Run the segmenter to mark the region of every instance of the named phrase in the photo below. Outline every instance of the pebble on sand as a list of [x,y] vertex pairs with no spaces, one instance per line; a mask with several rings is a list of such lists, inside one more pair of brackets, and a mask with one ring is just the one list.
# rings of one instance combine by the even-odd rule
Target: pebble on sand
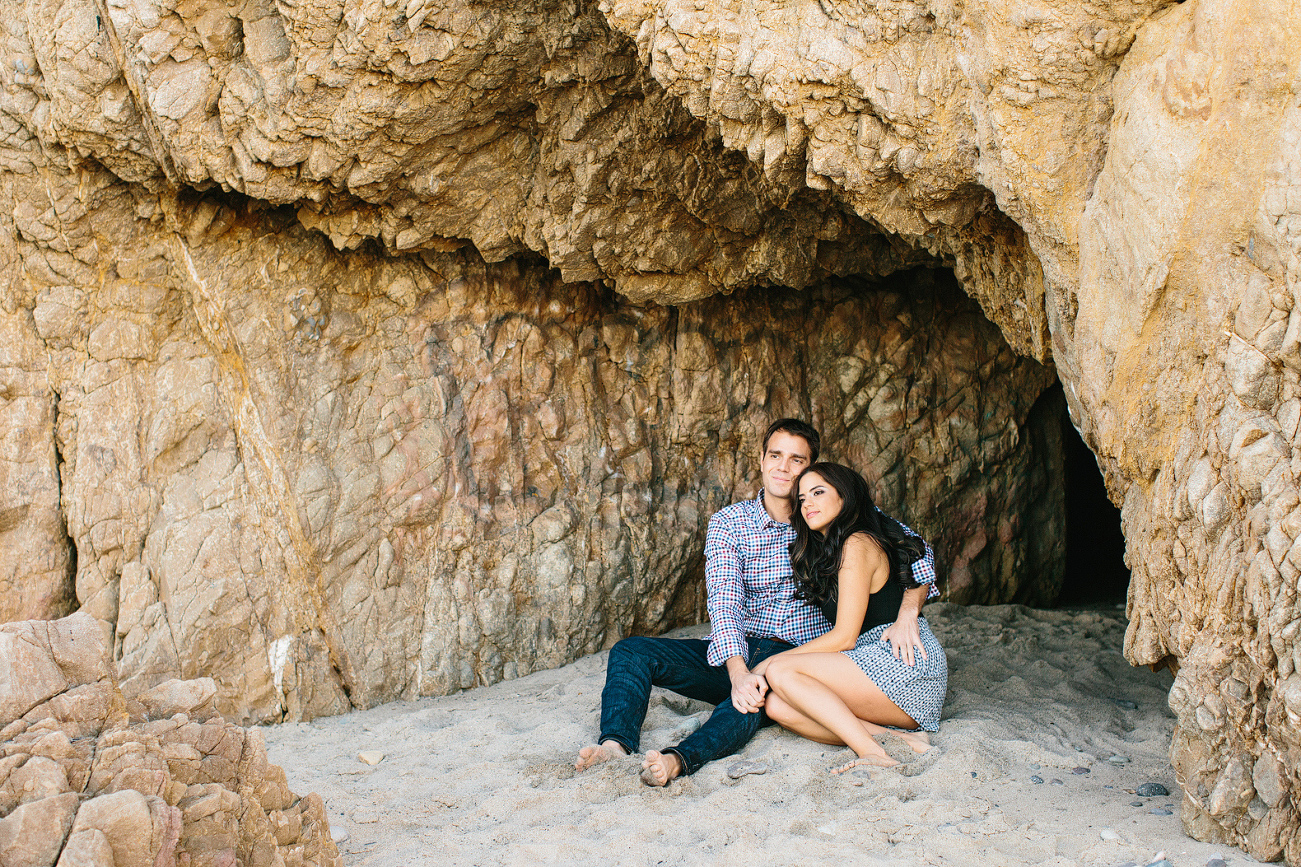
[[1100,839],[1108,841],[1115,841],[1121,839],[1121,835],[1113,829],[1107,828],[1103,828],[1099,833]]
[[1041,784],[1044,782],[1043,778],[1037,775],[1032,775],[1030,779],[1031,782],[1037,784]]
[[385,756],[383,752],[376,750],[365,750],[358,753],[357,757],[359,761],[372,766],[377,765],[384,760]]
[[740,761],[728,767],[727,772],[728,777],[732,779],[738,779],[749,774],[760,775],[764,774],[769,770],[769,766],[763,762],[751,761]]
[[1129,757],[1121,755],[1113,755],[1108,758],[1109,763],[1120,765],[1129,763],[1131,760]]
[[1081,775],[1090,773],[1090,768],[1079,766],[1072,769],[1072,773],[1076,775]]
[[1161,797],[1169,795],[1169,791],[1164,785],[1154,782],[1145,782],[1136,788],[1135,793],[1141,797]]

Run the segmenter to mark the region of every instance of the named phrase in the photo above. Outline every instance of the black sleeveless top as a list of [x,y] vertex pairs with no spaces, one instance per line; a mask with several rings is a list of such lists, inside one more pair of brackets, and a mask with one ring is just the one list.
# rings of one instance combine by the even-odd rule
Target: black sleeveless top
[[[904,590],[899,582],[892,578],[887,580],[880,590],[870,595],[869,601],[859,633],[860,635],[879,625],[891,623],[897,619],[903,596]],[[817,604],[828,621],[834,626],[836,622],[838,593],[830,599]]]

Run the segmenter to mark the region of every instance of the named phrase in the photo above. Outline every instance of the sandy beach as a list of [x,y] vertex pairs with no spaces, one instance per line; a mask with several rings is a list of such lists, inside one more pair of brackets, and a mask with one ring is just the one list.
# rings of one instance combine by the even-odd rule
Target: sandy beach
[[[1148,864],[1163,854],[1174,867],[1202,866],[1218,856],[1233,865],[1257,864],[1237,849],[1195,842],[1184,834],[1179,818],[1179,792],[1167,754],[1174,720],[1165,702],[1172,676],[1131,667],[1120,654],[1126,621],[1121,610],[1034,610],[1018,606],[966,607],[935,603],[925,611],[950,660],[950,681],[943,722],[930,751],[895,770],[857,769],[838,777],[827,770],[848,756],[847,750],[815,744],[774,727],[763,729],[741,754],[715,762],[664,789],[647,788],[638,780],[639,759],[617,760],[580,774],[572,769],[575,753],[595,736],[606,653],[591,655],[570,665],[447,697],[392,703],[371,710],[265,729],[271,760],[283,766],[294,791],[322,795],[346,865],[626,864],[631,865],[1099,865]],[[675,732],[708,715],[709,707],[657,690],[643,731],[643,750],[675,743]],[[744,760],[766,771],[733,779],[727,771]],[[1163,785],[1168,796],[1136,794],[1145,782]],[[385,755],[375,766],[359,760],[358,753],[374,750]],[[699,627],[674,634],[700,636]]]

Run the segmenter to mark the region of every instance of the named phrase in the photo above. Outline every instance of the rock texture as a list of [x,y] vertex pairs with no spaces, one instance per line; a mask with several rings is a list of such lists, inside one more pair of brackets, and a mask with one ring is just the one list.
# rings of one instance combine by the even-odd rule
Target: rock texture
[[[1301,863],[1296,771],[1301,755],[1296,541],[1301,525],[1293,450],[1298,438],[1298,203],[1298,16],[1290,3],[1195,0],[1180,4],[880,3],[649,3],[609,0],[602,7],[663,85],[771,175],[786,165],[812,188],[833,190],[860,214],[952,262],[963,284],[1019,350],[1054,361],[1077,425],[1098,456],[1123,517],[1133,575],[1126,651],[1132,662],[1179,667],[1170,703],[1181,719],[1171,752],[1185,784],[1184,823],[1195,837],[1238,843],[1259,859]],[[991,200],[1016,229],[989,241],[979,202]]]
[[[1047,373],[1014,364],[997,343],[957,341],[927,289],[907,290],[899,308],[835,281],[852,274],[876,279],[928,263],[947,266],[1016,351],[1051,365],[1122,512],[1133,576],[1126,652],[1133,663],[1177,665],[1175,763],[1184,775],[1188,830],[1301,864],[1295,774],[1301,752],[1297,443],[1298,117],[1298,14],[1285,0],[1093,2],[622,0],[525,5],[429,0],[314,3],[31,0],[0,22],[0,193],[3,197],[4,451],[0,537],[15,550],[0,578],[22,588],[19,617],[78,606],[113,625],[129,691],[172,677],[213,673],[227,713],[305,715],[512,675],[699,612],[692,571],[704,514],[748,485],[738,460],[769,413],[806,408],[951,559],[953,598],[1032,601],[1051,594],[1018,577],[1060,547],[1027,531],[1051,523],[1041,460],[1054,446],[1033,404]],[[899,361],[836,335],[841,314],[885,340],[900,322]],[[954,393],[947,377],[975,369]]]
[[115,682],[111,651],[99,622],[83,612],[61,620],[17,622],[0,627],[0,862],[17,867],[160,867],[164,865],[342,865],[318,795],[297,798],[287,787],[283,770],[269,763],[261,733],[226,723],[214,713],[215,683],[210,679],[165,682],[133,703],[124,699]]
[[[90,266],[74,272],[83,287],[41,282],[36,267],[51,251],[20,237],[11,270],[28,273],[11,326],[37,348],[59,404],[58,427],[43,434],[59,443],[68,529],[78,552],[77,594],[82,610],[113,625],[123,687],[131,696],[169,678],[214,677],[223,715],[245,721],[335,713],[401,696],[442,693],[561,664],[628,634],[701,618],[700,555],[708,514],[755,491],[757,438],[771,416],[794,412],[814,418],[827,434],[827,449],[871,474],[884,504],[927,532],[953,570],[950,593],[963,600],[1050,597],[1062,572],[1061,498],[1050,477],[1061,456],[1052,408],[1035,404],[1052,375],[1032,361],[1017,358],[951,280],[927,271],[905,272],[884,283],[839,281],[801,293],[754,289],[681,307],[631,306],[595,284],[566,284],[540,264],[517,259],[491,266],[467,251],[399,258],[364,250],[339,253],[288,214],[220,200],[187,201],[149,195],[102,174],[83,177],[84,210],[56,219],[81,256],[113,265],[99,286]],[[14,191],[16,210],[46,187]]]

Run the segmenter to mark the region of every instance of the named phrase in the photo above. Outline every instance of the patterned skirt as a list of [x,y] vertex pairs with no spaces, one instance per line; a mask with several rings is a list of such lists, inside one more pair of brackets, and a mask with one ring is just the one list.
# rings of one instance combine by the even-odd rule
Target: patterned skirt
[[919,617],[918,623],[921,640],[927,655],[926,661],[915,651],[915,666],[910,666],[893,656],[889,643],[881,642],[881,637],[890,624],[880,625],[859,636],[855,648],[844,652],[889,699],[916,721],[921,729],[930,732],[937,732],[946,692],[948,671],[946,656],[924,617]]

